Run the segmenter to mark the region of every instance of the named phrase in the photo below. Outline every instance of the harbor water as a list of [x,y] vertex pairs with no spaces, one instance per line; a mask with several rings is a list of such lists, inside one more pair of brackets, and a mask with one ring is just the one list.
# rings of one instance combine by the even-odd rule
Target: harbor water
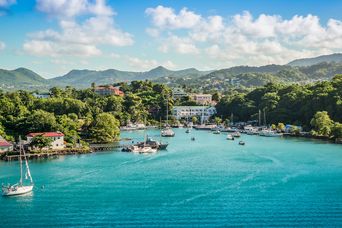
[[[1,227],[99,226],[104,227],[114,226],[121,227],[194,227],[251,226],[287,226],[294,227],[319,226],[342,227],[342,145],[331,144],[323,141],[278,137],[274,138],[244,135],[234,141],[226,140],[226,133],[214,134],[208,131],[200,131],[192,130],[190,134],[186,134],[184,129],[175,129],[176,137],[162,139],[170,143],[167,150],[152,154],[137,154],[113,151],[74,156],[62,156],[56,159],[30,161],[30,168],[35,184],[34,191],[29,195],[13,197],[0,197]],[[19,166],[17,162],[0,162],[0,183],[16,183],[19,178]],[[144,131],[122,132],[121,137],[141,141],[144,137]],[[149,130],[148,135],[158,138],[159,130]],[[239,140],[246,141],[244,146],[238,145]],[[195,136],[195,141],[190,140]]]

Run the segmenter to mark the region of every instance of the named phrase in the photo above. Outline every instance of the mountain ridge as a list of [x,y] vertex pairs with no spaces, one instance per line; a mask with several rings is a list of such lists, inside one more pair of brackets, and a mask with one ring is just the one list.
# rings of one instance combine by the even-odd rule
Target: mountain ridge
[[[156,67],[147,71],[126,71],[114,69],[99,70],[79,69],[74,69],[63,75],[49,79],[43,77],[31,70],[23,67],[11,70],[0,69],[0,89],[9,90],[17,89],[42,90],[46,90],[54,86],[64,87],[65,86],[72,86],[78,88],[88,88],[94,82],[99,85],[102,84],[111,84],[121,82],[127,82],[135,80],[152,80],[163,83],[170,84],[179,81],[183,83],[187,80],[198,80],[214,78],[219,78],[231,79],[238,75],[243,78],[247,77],[251,80],[251,74],[254,73],[254,80],[260,80],[255,78],[259,76],[268,80],[276,78],[283,81],[297,81],[325,79],[329,79],[333,73],[342,73],[341,69],[342,63],[342,53],[334,53],[336,54],[320,56],[314,58],[302,59],[297,59],[292,61],[285,65],[281,65],[273,64],[261,66],[236,66],[217,70],[207,71],[201,71],[194,68],[188,68],[180,70],[171,70],[161,66]],[[312,66],[314,67],[303,66],[303,61],[307,64],[307,60],[322,61]],[[212,83],[209,79],[208,83]]]

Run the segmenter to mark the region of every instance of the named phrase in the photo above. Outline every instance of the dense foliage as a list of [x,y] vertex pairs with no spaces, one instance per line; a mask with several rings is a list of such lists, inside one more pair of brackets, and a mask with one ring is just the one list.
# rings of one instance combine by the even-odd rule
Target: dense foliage
[[[243,93],[237,93],[223,97],[217,105],[218,116],[226,118],[230,118],[232,112],[234,115],[234,121],[239,121],[258,120],[260,110],[262,124],[266,118],[266,124],[277,123],[281,122],[291,124],[302,125],[305,129],[310,130],[312,126],[318,135],[332,135],[333,132],[338,132],[342,121],[342,75],[337,75],[330,81],[315,82],[314,84],[304,85],[295,84],[289,85],[270,83],[262,87],[257,88],[249,92]],[[321,129],[323,124],[326,129]],[[318,120],[312,120],[313,117]],[[326,111],[322,113],[319,111]]]
[[119,85],[125,93],[124,97],[117,96],[113,95],[109,96],[102,96],[98,95],[91,89],[77,90],[73,88],[69,87],[62,89],[55,87],[50,89],[51,97],[43,99],[35,98],[31,93],[24,91],[19,91],[8,93],[0,92],[0,133],[6,138],[12,140],[20,135],[25,135],[30,132],[55,131],[62,131],[65,135],[65,140],[69,143],[74,144],[76,140],[81,137],[87,139],[92,142],[110,142],[119,138],[119,126],[127,124],[129,122],[153,123],[166,116],[166,104],[169,102],[170,111],[172,107],[171,90],[164,85],[153,83],[149,81],[134,81],[130,84],[122,83]]

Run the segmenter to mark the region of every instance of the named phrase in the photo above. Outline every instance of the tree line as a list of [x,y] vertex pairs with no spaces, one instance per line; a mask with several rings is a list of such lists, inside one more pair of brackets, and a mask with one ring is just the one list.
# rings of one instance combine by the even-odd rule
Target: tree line
[[316,135],[336,137],[342,137],[342,75],[338,74],[330,81],[323,81],[305,85],[295,84],[288,85],[276,83],[269,83],[262,87],[260,87],[248,92],[241,92],[231,91],[230,94],[221,98],[216,107],[218,116],[222,116],[225,119],[230,119],[232,112],[234,116],[234,121],[247,121],[252,120],[259,121],[259,113],[262,113],[261,121],[264,125],[264,118],[268,125],[279,123],[285,123],[303,126],[304,130],[311,131],[312,134]]
[[125,83],[121,83],[117,85],[125,93],[124,97],[112,95],[106,96],[100,96],[95,93],[93,88],[78,90],[71,87],[67,87],[63,89],[54,87],[49,90],[50,98],[44,99],[34,97],[31,92],[21,90],[7,93],[0,91],[0,134],[7,139],[13,141],[20,135],[25,135],[30,132],[60,131],[64,133],[66,142],[72,144],[80,138],[86,139],[90,142],[104,143],[114,141],[118,139],[120,134],[119,127],[130,122],[155,123],[166,115],[166,106],[168,101],[171,109],[173,105],[171,91],[167,86],[147,81],[134,81],[129,84]]

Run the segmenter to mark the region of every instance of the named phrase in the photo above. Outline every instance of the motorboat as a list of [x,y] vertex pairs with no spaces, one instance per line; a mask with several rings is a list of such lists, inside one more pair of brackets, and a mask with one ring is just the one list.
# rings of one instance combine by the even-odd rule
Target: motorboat
[[157,151],[157,149],[155,148],[153,148],[149,146],[142,146],[135,145],[125,148],[125,151],[129,152],[138,153],[156,153]]
[[234,140],[234,138],[232,134],[228,134],[226,138],[228,140]]
[[161,130],[161,136],[164,137],[173,137],[175,136],[175,132],[171,129],[173,128],[168,127]]
[[245,145],[245,142],[243,141],[239,141],[239,145]]
[[222,133],[218,130],[216,130],[212,133],[215,134],[219,134]]
[[260,136],[269,137],[280,137],[284,134],[280,133],[270,130],[262,130],[259,134]]
[[232,133],[232,136],[235,138],[239,138],[241,136],[240,132],[236,131],[237,132]]

